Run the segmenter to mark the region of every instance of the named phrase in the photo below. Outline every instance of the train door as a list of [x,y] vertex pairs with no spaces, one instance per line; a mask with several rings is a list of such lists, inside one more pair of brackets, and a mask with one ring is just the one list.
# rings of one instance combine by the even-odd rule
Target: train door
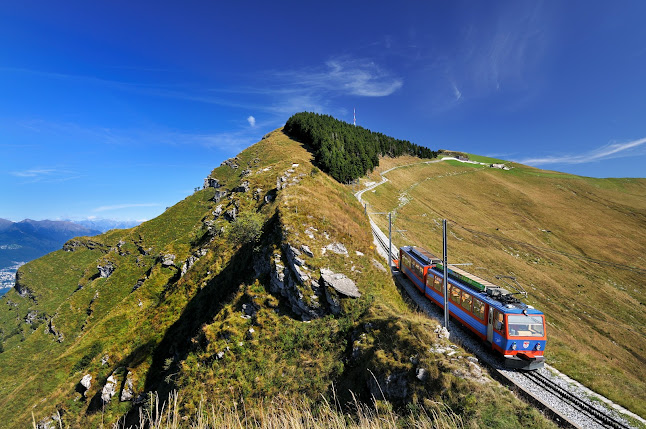
[[493,343],[493,335],[494,309],[490,307],[488,307],[488,313],[487,334],[487,340],[489,343]]

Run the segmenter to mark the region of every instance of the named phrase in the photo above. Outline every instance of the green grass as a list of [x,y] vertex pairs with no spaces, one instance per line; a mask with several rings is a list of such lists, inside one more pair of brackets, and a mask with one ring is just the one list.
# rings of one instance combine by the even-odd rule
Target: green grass
[[[177,388],[181,394],[175,409],[182,417],[194,418],[204,403],[229,407],[243,399],[250,414],[266,412],[262,398],[283,398],[321,408],[326,402],[350,406],[357,400],[368,404],[376,392],[371,380],[383,382],[391,375],[404,374],[409,389],[406,396],[375,404],[398,422],[407,422],[409,412],[436,410],[437,403],[450,420],[470,428],[492,423],[495,408],[504,416],[494,422],[504,427],[533,421],[536,426],[550,427],[539,415],[485,375],[483,384],[474,377],[454,375],[459,370],[468,372],[465,361],[427,352],[437,340],[434,330],[437,323],[411,310],[387,273],[374,267],[377,256],[364,210],[349,190],[312,166],[310,152],[278,131],[238,155],[238,170],[223,166],[210,173],[228,190],[248,179],[251,191],[233,196],[241,212],[262,224],[261,235],[239,234],[225,219],[214,219],[213,189],[200,190],[169,209],[159,217],[130,230],[114,231],[90,239],[100,244],[101,249],[54,253],[21,268],[21,280],[38,298],[37,304],[10,291],[5,299],[18,304],[0,312],[0,328],[5,338],[5,352],[0,354],[0,417],[5,427],[26,427],[32,420],[32,410],[37,421],[61,409],[65,427],[99,427],[116,422],[130,410],[131,402],[119,403],[116,397],[104,408],[97,399],[108,376],[116,371],[121,379],[131,371],[136,394],[156,392],[163,397]],[[342,299],[342,312],[305,323],[293,314],[285,298],[269,292],[269,274],[255,276],[254,267],[260,261],[270,262],[285,244],[309,246],[315,256],[306,260],[314,279],[322,267],[344,273],[354,280],[363,294],[359,299]],[[42,309],[66,338],[60,344],[42,325],[36,331],[22,321],[29,309]],[[201,250],[206,252],[182,278],[177,274],[185,259]],[[97,264],[110,260],[117,269],[108,279],[97,278]],[[75,389],[85,373],[93,376],[92,386],[84,399]],[[339,241],[348,248],[347,256],[322,251],[323,245]],[[288,188],[275,192],[276,178],[292,168]],[[255,318],[242,318],[242,305],[253,302],[259,309]],[[176,267],[162,267],[159,257],[174,253]],[[418,366],[426,368],[431,376],[423,382],[414,377]],[[300,286],[305,302],[313,302],[311,288]],[[351,423],[358,416],[347,417],[341,411],[340,418]],[[248,167],[253,173],[243,178],[239,173]],[[251,197],[256,188],[261,189],[259,201]],[[207,234],[209,221],[216,232]],[[265,204],[264,195],[276,197]],[[447,173],[453,166],[443,165]]]
[[[395,229],[406,231],[392,236],[396,245],[419,245],[436,254],[441,254],[441,219],[449,219],[449,259],[458,262],[471,262],[470,271],[497,284],[495,274],[514,275],[529,293],[528,302],[546,313],[548,325],[547,361],[560,370],[600,393],[641,415],[646,415],[646,370],[642,361],[646,346],[646,317],[643,311],[644,274],[629,267],[646,268],[646,179],[594,179],[540,170],[515,164],[512,170],[475,169],[467,164],[444,162],[395,170],[387,174],[389,182],[363,197],[376,212],[394,211]],[[387,230],[386,218],[375,218],[383,230]],[[600,264],[588,261],[585,257],[604,262]],[[392,165],[386,161],[383,170]]]

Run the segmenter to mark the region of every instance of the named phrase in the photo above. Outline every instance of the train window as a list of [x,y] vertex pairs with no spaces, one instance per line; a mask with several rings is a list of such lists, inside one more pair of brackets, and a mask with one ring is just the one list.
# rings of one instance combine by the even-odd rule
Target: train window
[[410,269],[411,264],[411,260],[410,256],[404,253],[402,253],[402,266]]
[[504,314],[497,310],[494,310],[494,328],[499,331],[504,331]]
[[462,307],[468,311],[471,312],[472,298],[472,296],[464,291],[462,291]]
[[519,336],[540,337],[544,336],[544,331],[543,318],[538,315],[524,316],[526,315],[509,315],[508,317],[509,335],[514,336]]
[[485,304],[477,299],[473,299],[473,314],[481,320],[484,320],[484,316]]
[[451,284],[450,297],[451,301],[459,305],[461,300],[461,293],[460,295],[461,290],[455,286]]
[[437,276],[434,276],[434,288],[438,291],[439,291],[442,296],[443,294],[443,282],[441,278]]

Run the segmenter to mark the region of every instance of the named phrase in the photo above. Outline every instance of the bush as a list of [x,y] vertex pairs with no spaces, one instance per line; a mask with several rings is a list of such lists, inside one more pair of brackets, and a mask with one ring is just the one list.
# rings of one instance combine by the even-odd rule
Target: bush
[[261,214],[253,212],[245,212],[236,218],[236,220],[232,222],[228,231],[228,240],[235,245],[243,245],[249,243],[254,243],[258,241],[262,233],[263,221]]

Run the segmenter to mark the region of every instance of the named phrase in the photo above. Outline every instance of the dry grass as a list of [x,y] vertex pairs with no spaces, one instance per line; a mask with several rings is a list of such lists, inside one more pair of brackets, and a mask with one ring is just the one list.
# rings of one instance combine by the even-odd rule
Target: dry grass
[[[405,167],[387,173],[389,182],[364,195],[364,199],[378,212],[394,211],[394,229],[407,231],[392,235],[396,245],[412,244],[423,246],[437,254],[441,254],[441,218],[450,219],[449,259],[455,263],[470,262],[474,264],[469,270],[496,283],[495,274],[514,275],[529,292],[529,302],[547,313],[549,342],[546,352],[549,363],[576,379],[641,415],[646,415],[646,367],[643,356],[646,352],[646,316],[643,309],[646,286],[643,279],[646,262],[646,179],[590,179],[518,166],[509,172],[450,162],[434,164]],[[379,169],[387,170],[396,163],[385,159]],[[387,231],[387,219],[377,217],[376,222]],[[643,270],[632,270],[627,267],[637,267]]]
[[[266,402],[262,401],[258,404],[254,404],[251,410],[243,400],[230,407],[201,404],[193,416],[180,415],[180,399],[176,393],[172,393],[167,402],[161,403],[158,396],[151,396],[149,403],[140,413],[138,426],[127,428],[174,429],[186,428],[197,429],[220,428],[295,429],[353,429],[400,428],[404,427],[417,428],[432,428],[443,429],[464,427],[460,418],[440,404],[428,402],[428,409],[421,410],[414,416],[402,417],[394,412],[387,404],[375,402],[369,407],[355,400],[352,412],[343,412],[338,404],[332,404],[326,401],[316,406],[307,400],[293,400],[286,398],[279,398]],[[115,424],[115,429],[126,429],[125,424]]]

